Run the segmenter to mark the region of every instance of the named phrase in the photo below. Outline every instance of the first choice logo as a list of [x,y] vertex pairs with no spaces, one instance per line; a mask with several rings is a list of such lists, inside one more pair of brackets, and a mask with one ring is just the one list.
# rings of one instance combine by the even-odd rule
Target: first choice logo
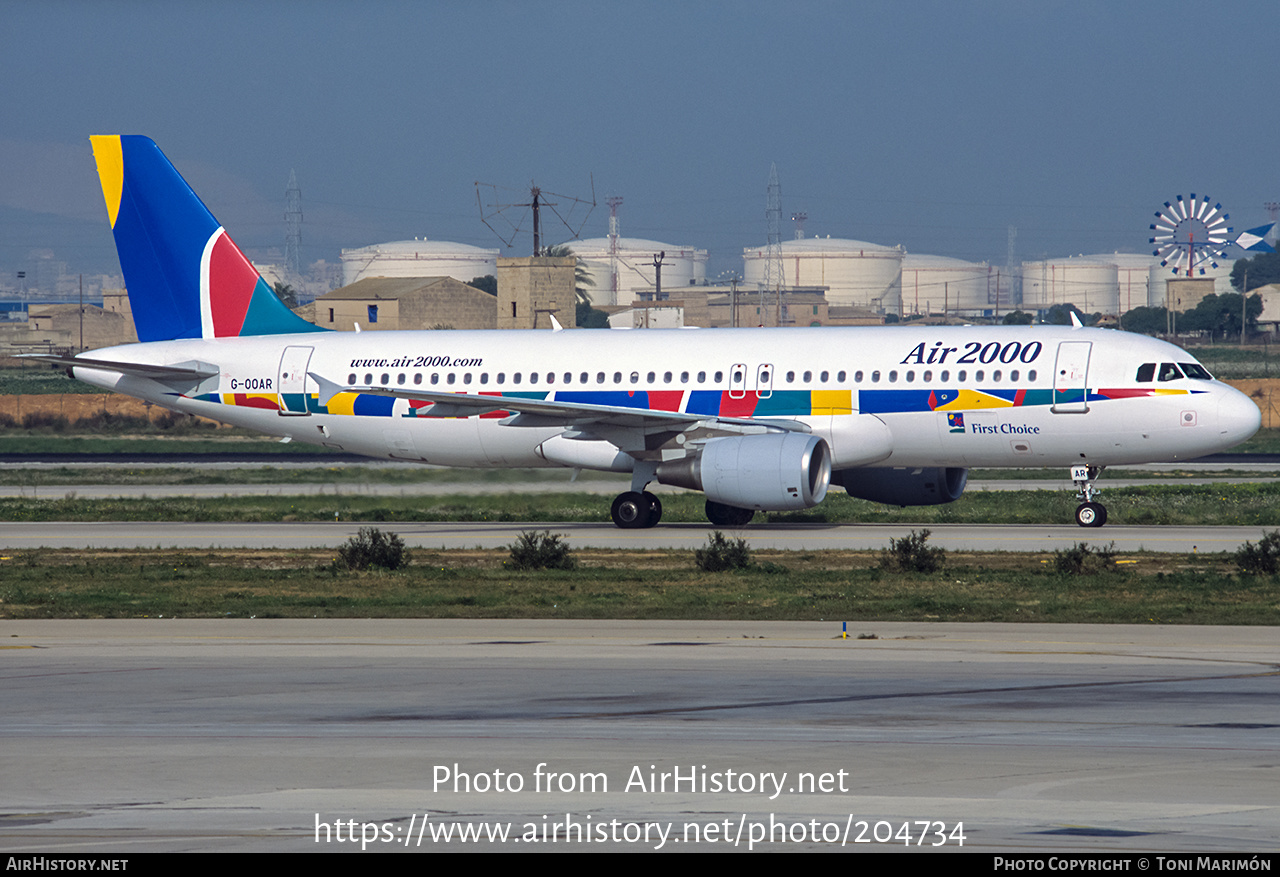
[[[1017,424],[1005,423],[997,425],[988,425],[975,422],[970,422],[969,427],[974,435],[994,435],[998,434],[1013,435],[1038,435],[1041,430],[1039,426],[1031,426],[1024,424]],[[953,427],[952,432],[957,431]]]
[[[1026,364],[1033,363],[1043,351],[1042,342],[1036,341],[1025,344],[1016,340],[1005,344],[995,341],[986,343],[977,341],[965,343],[963,353],[951,360],[951,364],[989,364],[997,362],[1008,364],[1019,362]],[[959,347],[944,347],[942,341],[937,341],[929,348],[926,342],[918,343],[899,364],[943,364],[948,362],[948,355],[961,352]]]

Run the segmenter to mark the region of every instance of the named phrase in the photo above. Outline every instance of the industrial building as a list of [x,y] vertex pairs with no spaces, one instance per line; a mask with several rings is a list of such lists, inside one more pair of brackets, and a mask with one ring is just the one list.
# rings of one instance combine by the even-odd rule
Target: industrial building
[[345,331],[416,329],[491,329],[496,327],[496,302],[493,296],[450,277],[407,277],[403,278],[369,278],[330,292],[295,310],[299,315],[321,327]]

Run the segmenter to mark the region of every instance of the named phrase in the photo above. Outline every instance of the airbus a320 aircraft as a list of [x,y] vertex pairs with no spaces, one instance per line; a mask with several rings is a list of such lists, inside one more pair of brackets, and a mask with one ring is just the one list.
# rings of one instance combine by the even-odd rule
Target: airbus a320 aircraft
[[140,343],[94,351],[63,361],[76,379],[173,409],[299,441],[376,457],[462,467],[564,467],[631,473],[630,489],[613,500],[611,518],[621,528],[649,527],[661,520],[661,503],[646,487],[654,481],[704,492],[708,520],[719,526],[744,526],[758,510],[799,510],[820,504],[834,483],[856,497],[894,505],[942,504],[962,495],[968,467],[1068,467],[1082,499],[1075,516],[1080,526],[1102,526],[1107,510],[1094,499],[1094,481],[1104,466],[1190,459],[1231,447],[1256,433],[1261,411],[1247,396],[1214,379],[1193,357],[1173,345],[1129,333],[1073,327],[914,327],[595,331],[426,331],[330,332],[300,319],[283,305],[154,143],[145,137],[110,135],[91,139]]

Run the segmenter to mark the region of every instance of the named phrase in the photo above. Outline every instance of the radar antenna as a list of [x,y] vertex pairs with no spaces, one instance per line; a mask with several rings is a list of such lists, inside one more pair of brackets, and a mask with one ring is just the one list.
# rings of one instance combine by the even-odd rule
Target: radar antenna
[[[542,245],[543,231],[541,213],[543,208],[549,209],[564,226],[573,240],[578,238],[596,204],[593,175],[590,179],[591,200],[545,191],[531,181],[528,191],[529,201],[518,202],[514,200],[523,194],[523,190],[516,190],[476,181],[477,201],[482,222],[508,247],[512,247],[517,237],[527,230],[531,230],[533,237],[533,255],[542,256],[547,248]],[[486,206],[484,193],[488,192],[490,203]]]

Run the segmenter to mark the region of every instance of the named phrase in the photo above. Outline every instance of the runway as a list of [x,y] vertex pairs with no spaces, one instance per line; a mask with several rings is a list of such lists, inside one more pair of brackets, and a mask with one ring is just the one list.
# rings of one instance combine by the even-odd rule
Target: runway
[[[703,546],[713,528],[708,524],[670,524],[643,530],[621,530],[609,523],[344,523],[173,523],[137,522],[68,523],[0,523],[0,550],[79,548],[336,548],[355,535],[362,526],[373,526],[400,535],[408,547],[421,549],[484,548],[502,549],[512,544],[524,530],[545,530],[564,535],[572,548],[691,549]],[[1048,551],[1069,548],[1083,541],[1097,546],[1114,542],[1117,550],[1186,553],[1234,551],[1246,541],[1258,542],[1269,530],[1261,526],[1111,526],[1095,529],[1064,525],[947,525],[930,525],[930,544],[954,551]],[[803,550],[877,550],[888,547],[890,539],[926,528],[919,525],[839,524],[759,524],[726,533],[746,539],[754,549]]]
[[[0,719],[0,845],[7,852],[116,855],[146,851],[354,851],[364,836],[375,850],[511,849],[900,849],[905,843],[1010,854],[1031,851],[1275,852],[1280,824],[1277,641],[1273,628],[858,623],[851,632],[878,638],[841,640],[836,624],[463,621],[136,621],[0,621],[0,680],[6,705]],[[506,839],[459,843],[461,829],[511,832]]]

